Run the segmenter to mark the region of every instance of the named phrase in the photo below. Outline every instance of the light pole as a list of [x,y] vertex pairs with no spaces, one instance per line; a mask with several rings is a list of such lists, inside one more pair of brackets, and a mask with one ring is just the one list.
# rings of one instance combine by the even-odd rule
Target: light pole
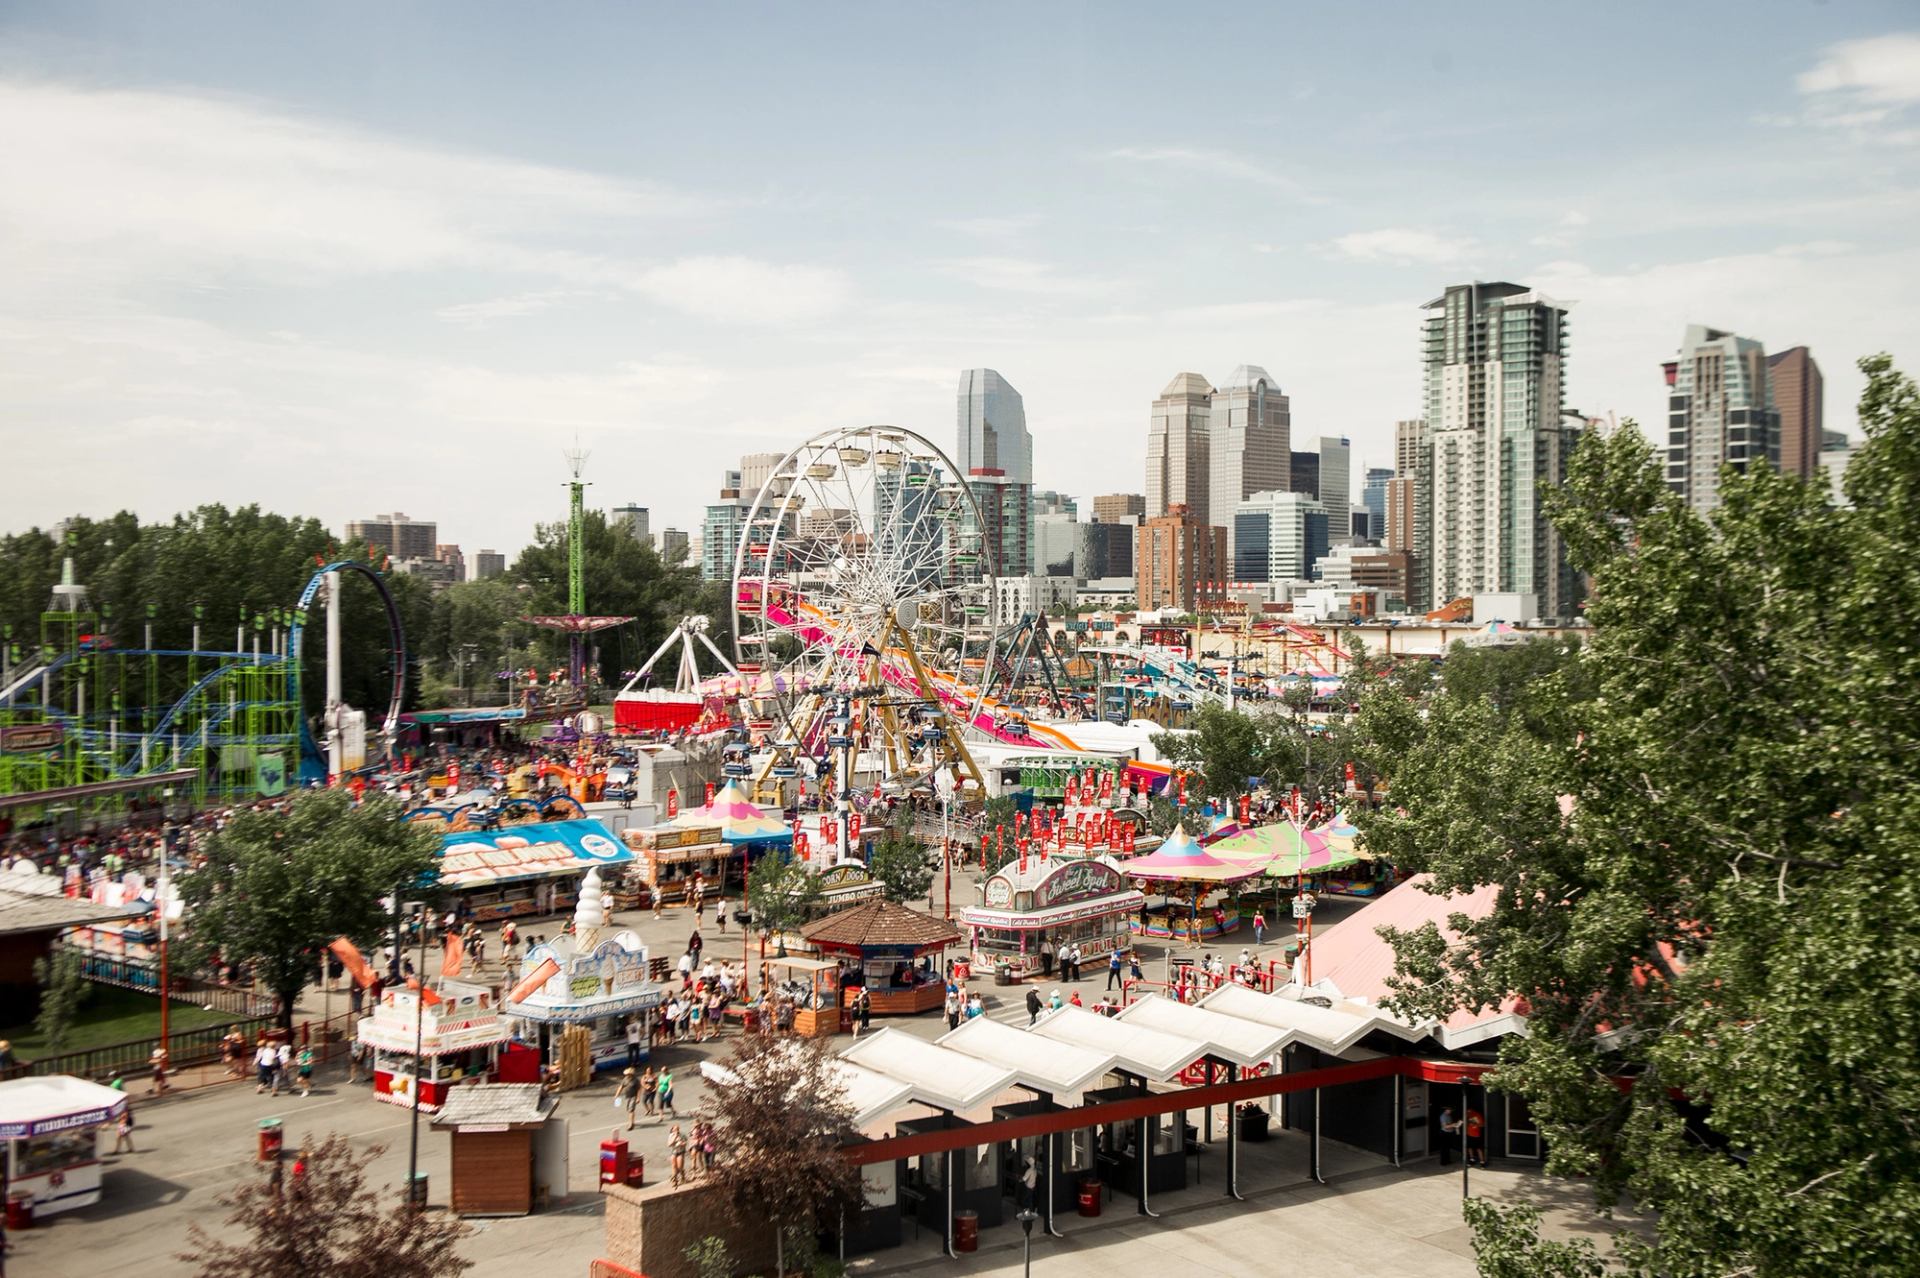
[[[160,1020],[159,1045],[164,1061],[169,1048],[169,916],[172,893],[170,875],[170,840],[163,835],[161,842],[159,879],[156,895],[156,911],[159,917],[159,961]],[[163,788],[163,797],[166,809],[170,814],[173,791],[171,785]]]
[[950,809],[955,787],[955,780],[950,770],[941,770],[935,774],[935,788],[941,803],[942,815],[942,848],[945,878],[945,918],[952,919],[951,899],[952,873],[952,843],[950,831]]
[[1021,1210],[1016,1217],[1022,1226],[1024,1235],[1024,1273],[1030,1277],[1031,1269],[1031,1247],[1033,1227],[1039,1216],[1030,1206]]
[[406,1191],[409,1206],[416,1208],[425,1207],[416,1192],[417,1178],[418,1131],[423,1065],[423,1034],[426,985],[425,978],[427,921],[424,913],[425,903],[420,901],[406,902],[406,912],[416,915],[420,942],[420,961],[417,969],[415,994],[416,1008],[416,1049],[414,1054],[411,1099],[409,1166]]

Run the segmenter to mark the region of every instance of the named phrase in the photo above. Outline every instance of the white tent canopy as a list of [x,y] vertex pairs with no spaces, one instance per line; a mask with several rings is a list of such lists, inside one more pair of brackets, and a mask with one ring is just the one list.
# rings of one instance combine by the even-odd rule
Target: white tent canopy
[[862,1037],[840,1054],[842,1059],[911,1085],[913,1099],[936,1108],[957,1112],[974,1109],[1015,1083],[1015,1071],[918,1038],[900,1029],[886,1028]]
[[1117,1018],[1121,1024],[1143,1027],[1203,1041],[1210,1048],[1207,1054],[1243,1067],[1252,1067],[1268,1060],[1284,1046],[1290,1036],[1289,1032],[1254,1020],[1177,1002],[1160,995],[1148,995],[1129,1005]]
[[1211,1052],[1211,1046],[1203,1041],[1171,1034],[1145,1026],[1132,1024],[1069,1005],[1046,1014],[1027,1032],[1114,1056],[1116,1067],[1160,1083],[1168,1080],[1192,1063]]

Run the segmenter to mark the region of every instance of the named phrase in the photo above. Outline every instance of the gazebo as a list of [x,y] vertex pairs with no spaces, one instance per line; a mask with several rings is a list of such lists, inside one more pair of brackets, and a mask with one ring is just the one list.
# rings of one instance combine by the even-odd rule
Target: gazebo
[[[843,990],[865,983],[873,1013],[879,1015],[913,1014],[940,1007],[944,999],[943,965],[936,959],[946,948],[961,941],[961,932],[952,922],[882,899],[834,913],[803,927],[802,935],[808,945],[824,956],[837,956],[861,975],[842,982]],[[918,961],[933,956],[924,966]]]
[[[1261,865],[1221,856],[1203,847],[1179,826],[1156,851],[1123,863],[1122,870],[1130,878],[1143,882],[1162,884],[1170,906],[1158,917],[1148,911],[1139,930],[1142,935],[1167,939],[1185,939],[1191,944],[1238,929],[1240,919],[1236,906],[1224,906],[1222,922],[1200,918],[1199,902],[1213,890],[1259,875]],[[1187,919],[1178,919],[1170,902],[1184,896],[1189,904]]]

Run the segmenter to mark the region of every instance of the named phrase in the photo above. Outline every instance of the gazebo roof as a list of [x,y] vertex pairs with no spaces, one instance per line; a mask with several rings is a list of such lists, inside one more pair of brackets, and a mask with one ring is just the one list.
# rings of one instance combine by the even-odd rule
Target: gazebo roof
[[813,944],[846,947],[902,947],[929,948],[956,944],[962,938],[958,928],[947,920],[922,913],[883,898],[837,912],[805,926],[801,931],[805,939]]

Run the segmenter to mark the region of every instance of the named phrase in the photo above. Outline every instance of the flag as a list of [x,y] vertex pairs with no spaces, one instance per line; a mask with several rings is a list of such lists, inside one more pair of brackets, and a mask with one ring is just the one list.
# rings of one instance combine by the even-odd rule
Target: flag
[[525,977],[507,994],[506,1002],[510,1004],[521,1002],[539,990],[547,981],[560,972],[558,964],[551,958],[546,958]]
[[418,991],[423,1005],[428,1007],[433,1006],[443,1001],[441,997],[433,990],[424,986],[417,977],[406,980],[407,988]]
[[336,957],[358,985],[364,988],[371,986],[376,976],[356,946],[344,935],[330,943],[328,949]]
[[441,976],[448,978],[459,977],[464,965],[464,944],[462,938],[456,933],[449,933],[446,939]]

